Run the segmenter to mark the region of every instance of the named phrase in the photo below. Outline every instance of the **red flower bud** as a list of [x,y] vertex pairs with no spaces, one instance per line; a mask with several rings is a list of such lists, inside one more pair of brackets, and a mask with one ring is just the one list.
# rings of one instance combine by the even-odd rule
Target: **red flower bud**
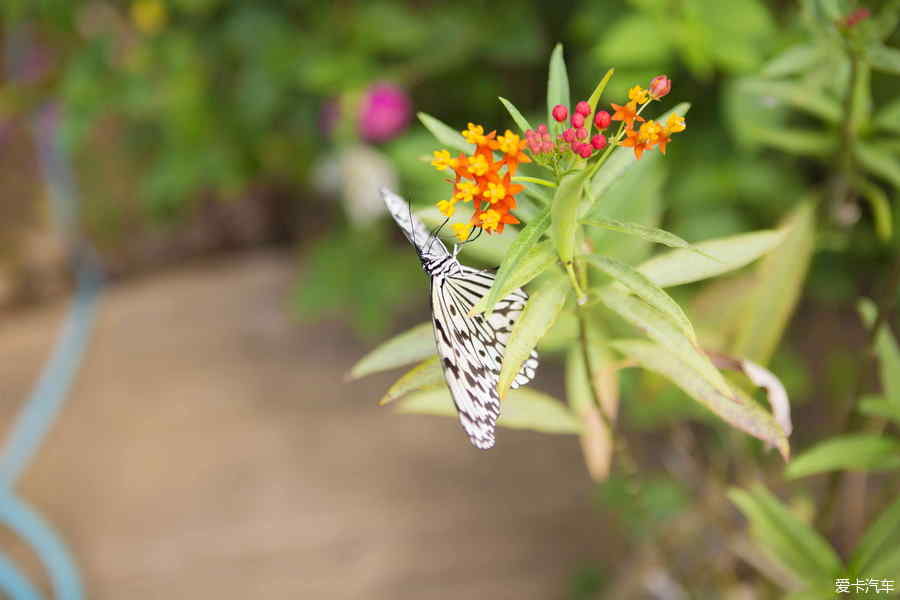
[[611,115],[606,111],[598,111],[595,116],[594,123],[597,128],[601,130],[606,129],[610,125],[611,121]]
[[583,140],[587,138],[587,132],[585,128],[584,127],[580,127],[576,129],[575,133],[576,139],[581,140]]
[[665,75],[659,75],[651,80],[649,87],[650,96],[655,99],[660,99],[669,93],[671,89],[671,80]]
[[591,111],[590,105],[585,101],[581,101],[576,104],[575,111],[577,114],[581,114],[582,116],[587,117],[590,115]]
[[580,113],[577,112],[572,114],[571,121],[572,126],[576,128],[576,129],[584,127],[585,117]]
[[848,27],[852,27],[861,21],[867,19],[871,14],[868,8],[862,7],[857,9],[846,17],[843,21],[844,25]]
[[590,144],[580,144],[576,153],[583,158],[589,158],[594,150]]
[[545,153],[550,153],[553,149],[553,143],[548,139],[541,142],[541,151]]
[[563,122],[568,116],[568,109],[564,105],[558,104],[552,110],[552,117],[558,122]]
[[563,132],[562,136],[565,141],[570,143],[575,141],[576,137],[576,133],[574,128],[569,128],[564,131]]
[[591,144],[595,150],[600,150],[607,146],[607,143],[606,137],[602,134],[597,133],[591,139]]
[[544,124],[540,124],[537,128],[537,133],[542,134],[540,135],[546,134],[548,133],[548,129],[546,125]]

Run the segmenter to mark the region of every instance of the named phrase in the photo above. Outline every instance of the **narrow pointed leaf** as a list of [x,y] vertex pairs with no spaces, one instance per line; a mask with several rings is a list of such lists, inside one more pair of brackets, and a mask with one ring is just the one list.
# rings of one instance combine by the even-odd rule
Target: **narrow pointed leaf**
[[[565,434],[576,434],[580,432],[581,426],[577,419],[561,402],[550,396],[529,388],[519,388],[509,391],[503,401],[501,414],[497,424],[502,427],[533,430],[546,433]],[[457,417],[457,412],[448,388],[437,388],[419,391],[397,402],[397,412]]]
[[817,43],[795,45],[788,48],[771,60],[762,68],[761,73],[764,77],[780,77],[807,72],[818,63],[821,58],[821,52]]
[[710,240],[693,244],[696,248],[718,260],[714,260],[686,249],[678,249],[658,255],[639,265],[637,269],[660,287],[668,287],[702,280],[738,269],[754,261],[773,249],[782,241],[785,232],[777,230],[762,230],[754,232]]
[[896,423],[900,423],[900,406],[896,406],[886,398],[882,396],[871,395],[861,397],[859,404],[859,412],[871,416],[881,417],[895,421]]
[[[557,263],[557,256],[551,240],[543,240],[532,247],[512,269],[499,291],[498,298],[503,298],[515,290],[527,284]],[[485,296],[471,309],[470,314],[476,314],[488,310],[489,304],[489,298]]]
[[496,303],[515,288],[507,289],[506,285],[530,251],[538,242],[541,236],[546,232],[550,225],[551,218],[549,209],[545,209],[540,216],[533,220],[521,230],[510,247],[499,268],[491,288],[469,313],[473,315],[486,310],[491,311]]
[[637,237],[650,242],[657,243],[674,248],[685,248],[704,255],[702,251],[695,247],[685,240],[665,230],[636,223],[596,217],[581,219],[583,224],[597,227]]
[[890,201],[887,195],[881,187],[866,180],[861,180],[858,185],[861,192],[869,203],[875,225],[875,230],[879,239],[886,241],[890,239],[892,235],[893,223]]
[[850,565],[853,571],[860,574],[873,572],[871,568],[890,548],[900,548],[900,498],[897,498],[893,503],[883,510],[877,519],[869,525],[864,535],[854,550],[850,561]]
[[533,129],[528,121],[515,106],[508,100],[502,97],[499,97],[500,102],[502,103],[509,113],[512,118],[523,134],[527,131]]
[[611,346],[643,367],[666,377],[702,405],[731,425],[778,448],[785,461],[789,455],[789,446],[785,435],[772,416],[739,389],[732,389],[732,395],[724,394],[670,351],[654,343],[637,339],[633,340],[626,339],[610,342]]
[[817,130],[781,127],[783,128],[756,127],[751,129],[749,133],[755,141],[775,148],[791,154],[821,158],[826,158],[833,154],[837,148],[838,140],[836,136],[831,133]]
[[869,59],[871,66],[875,69],[896,75],[900,75],[900,50],[886,46],[882,44],[878,44],[869,49]]
[[444,385],[445,381],[442,368],[438,356],[434,356],[422,362],[399,378],[389,389],[379,402],[379,405],[385,405],[418,389]]
[[547,94],[547,105],[548,115],[547,122],[548,126],[555,121],[552,118],[552,108],[559,103],[569,108],[570,100],[569,82],[563,54],[563,48],[562,44],[557,44],[552,52],[549,67]]
[[460,133],[433,116],[423,112],[418,112],[417,116],[420,121],[432,134],[441,144],[460,151],[468,153],[474,149],[473,145],[468,143]]
[[[588,99],[588,103],[591,110],[591,114],[594,114],[595,110],[604,91],[615,70],[611,67],[598,84]],[[593,119],[586,119],[585,127],[589,138],[593,124]]]
[[546,281],[534,291],[510,333],[499,377],[498,392],[501,398],[505,398],[506,393],[525,361],[540,339],[554,323],[565,302],[569,289],[568,281],[561,277],[554,277]]
[[552,222],[552,235],[559,256],[564,265],[571,263],[573,259],[578,225],[577,216],[582,190],[588,174],[586,168],[564,176],[556,191],[551,208]]
[[383,343],[362,358],[352,369],[349,375],[351,379],[357,379],[370,374],[395,368],[421,360],[435,354],[436,349],[431,322],[426,322],[419,325]]
[[893,185],[896,189],[900,190],[900,162],[888,151],[870,143],[860,142],[855,147],[856,153],[856,157],[864,168],[869,172],[879,177],[883,178]]
[[697,345],[696,334],[689,320],[679,305],[665,292],[644,275],[630,266],[617,260],[607,257],[595,255],[587,255],[583,258],[627,288],[665,316],[695,345]]
[[[876,334],[875,343],[875,352],[878,358],[880,382],[884,391],[885,398],[891,403],[896,411],[900,411],[900,349],[888,326],[884,323]],[[858,309],[868,327],[872,327],[878,314],[873,301],[864,298],[858,305]]]
[[785,470],[785,476],[792,479],[835,470],[874,470],[900,468],[900,440],[874,434],[853,434],[835,437],[817,444],[796,456]]

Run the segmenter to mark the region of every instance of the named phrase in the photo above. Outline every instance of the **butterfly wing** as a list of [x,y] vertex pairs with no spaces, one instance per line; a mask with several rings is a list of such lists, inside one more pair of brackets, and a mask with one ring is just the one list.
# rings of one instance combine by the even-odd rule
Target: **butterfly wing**
[[381,188],[381,194],[391,215],[409,240],[417,249],[421,253],[427,246],[430,254],[440,256],[450,254],[442,241],[431,236],[428,230],[420,220],[411,212],[410,205],[400,196],[385,188]]

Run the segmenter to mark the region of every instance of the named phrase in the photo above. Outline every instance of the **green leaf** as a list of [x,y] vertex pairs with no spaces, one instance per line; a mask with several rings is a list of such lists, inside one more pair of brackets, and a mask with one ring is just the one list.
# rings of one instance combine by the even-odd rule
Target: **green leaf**
[[381,344],[356,363],[348,376],[352,379],[357,379],[370,374],[396,368],[428,357],[435,354],[436,350],[432,324],[428,322],[419,325]]
[[519,318],[513,327],[508,339],[499,378],[497,389],[501,398],[505,398],[506,393],[526,360],[540,339],[554,323],[565,302],[569,289],[568,281],[562,277],[554,277],[545,281],[533,292]]
[[552,222],[552,235],[560,258],[564,265],[570,264],[573,260],[578,225],[577,216],[581,194],[588,172],[586,168],[564,175],[557,189],[551,206]]
[[[888,325],[884,322],[877,333],[875,341],[875,351],[879,361],[879,374],[885,397],[893,405],[896,410],[900,412],[900,349]],[[868,327],[872,327],[876,319],[877,311],[873,302],[868,299],[862,299],[857,307]]]
[[809,72],[821,60],[821,54],[818,44],[814,43],[800,44],[789,47],[766,64],[761,71],[761,76],[774,78],[781,77]]
[[801,156],[810,156],[820,158],[827,158],[837,150],[837,138],[829,132],[814,130],[805,130],[794,128],[781,127],[776,129],[767,127],[748,128],[748,135],[755,141],[778,149],[790,154]]
[[[504,284],[499,290],[498,298],[504,298],[515,290],[527,284],[557,262],[557,256],[551,240],[543,240],[532,247],[510,272]],[[483,312],[489,308],[488,297],[484,296],[471,310],[472,315]]]
[[451,148],[467,153],[471,153],[475,149],[473,145],[468,143],[460,133],[436,118],[423,112],[418,112],[417,116],[422,124],[429,130],[440,143]]
[[621,221],[596,217],[590,217],[581,220],[582,224],[593,226],[621,233],[638,237],[646,241],[662,244],[674,248],[686,248],[703,255],[702,251],[693,246],[685,240],[667,231],[637,223]]
[[900,406],[896,405],[886,398],[882,396],[872,395],[862,396],[859,402],[859,411],[866,415],[886,418],[900,423]]
[[533,129],[528,121],[512,103],[503,97],[499,97],[500,102],[503,104],[523,134],[527,131]]
[[443,372],[440,362],[439,357],[435,355],[419,364],[399,378],[388,390],[379,402],[379,405],[385,405],[410,393],[421,388],[434,387],[445,383]]
[[646,369],[653,371],[668,378],[686,393],[726,422],[739,429],[778,448],[785,461],[789,455],[789,447],[785,434],[769,413],[739,389],[735,388],[727,395],[720,391],[694,369],[670,351],[656,344],[642,340],[623,339],[610,342],[611,346]]
[[741,511],[748,520],[754,535],[764,549],[776,557],[789,569],[794,572],[811,586],[820,586],[823,580],[830,580],[841,571],[842,565],[839,557],[824,538],[809,525],[803,522],[792,513],[776,498],[761,486],[757,486],[751,493],[733,487],[728,493],[729,498]]
[[873,470],[888,469],[900,467],[900,441],[875,434],[855,434],[834,437],[817,444],[794,458],[785,470],[785,476],[792,479],[834,470]]
[[559,104],[569,107],[570,101],[569,81],[563,54],[563,46],[559,42],[555,47],[551,55],[549,66],[549,70],[547,92],[547,105],[548,115],[547,120],[548,126],[553,123],[552,112],[553,107]]
[[[637,161],[631,148],[625,147],[619,147],[613,151],[605,163],[594,176],[591,182],[591,193],[596,201],[627,169],[634,165]],[[690,103],[680,103],[659,117],[658,122],[664,123],[671,114],[686,115],[690,108]],[[591,207],[589,205],[581,207],[580,216],[584,216]]]
[[487,294],[470,310],[470,316],[486,310],[491,311],[497,302],[516,288],[508,289],[507,285],[511,275],[515,274],[528,253],[538,242],[540,238],[549,227],[551,219],[550,210],[546,209],[539,217],[533,220],[521,230],[507,253],[497,272],[493,285]]
[[742,82],[744,91],[762,97],[775,99],[832,124],[840,122],[844,116],[843,109],[837,99],[823,92],[811,93],[809,86],[801,82],[785,81],[774,81],[762,79],[749,79]]
[[900,50],[885,46],[879,43],[870,47],[868,55],[871,66],[875,69],[896,75],[900,75]]
[[896,189],[900,190],[900,163],[893,157],[891,153],[875,145],[860,141],[855,147],[855,156],[866,170],[875,175],[883,178],[893,185]]
[[864,535],[853,552],[850,561],[851,570],[856,573],[874,573],[872,567],[888,551],[892,548],[896,548],[900,542],[900,497],[883,511],[875,522],[869,525]]
[[889,548],[885,553],[873,562],[869,572],[887,574],[894,578],[900,573],[900,546],[890,550]]
[[873,122],[876,127],[880,129],[890,131],[896,133],[900,133],[900,98],[896,98],[883,106],[876,114]]
[[[581,426],[577,418],[565,408],[563,404],[554,398],[529,388],[518,388],[509,391],[502,401],[502,411],[497,425],[517,429],[526,429],[555,434],[576,434],[580,432]],[[397,403],[397,413],[414,413],[456,417],[457,413],[449,390],[445,387],[416,392]]]
[[[615,70],[614,68],[610,68],[595,88],[588,100],[589,105],[591,110],[591,114],[593,114],[602,95],[609,81],[612,77]],[[593,123],[593,119],[587,119],[585,126],[589,139]]]
[[738,324],[737,334],[731,350],[733,355],[752,360],[762,365],[767,365],[778,344],[800,297],[815,245],[814,205],[810,202],[805,202],[795,209],[785,220],[779,230],[784,233],[783,241],[761,260],[754,275],[754,288],[746,302]]
[[694,244],[696,248],[717,259],[716,261],[686,249],[678,249],[658,255],[641,264],[637,269],[660,287],[668,287],[702,280],[735,270],[747,265],[775,248],[784,238],[785,232],[781,230],[761,230],[753,232],[711,240]]
[[893,223],[890,202],[886,193],[877,185],[871,182],[862,179],[856,183],[863,196],[868,200],[872,213],[876,233],[879,239],[886,241],[890,239],[892,235]]
[[681,308],[668,294],[658,287],[643,274],[626,264],[611,258],[597,255],[587,255],[583,257],[593,265],[626,287],[652,307],[670,319],[675,325],[694,345],[698,344],[694,330],[689,320]]

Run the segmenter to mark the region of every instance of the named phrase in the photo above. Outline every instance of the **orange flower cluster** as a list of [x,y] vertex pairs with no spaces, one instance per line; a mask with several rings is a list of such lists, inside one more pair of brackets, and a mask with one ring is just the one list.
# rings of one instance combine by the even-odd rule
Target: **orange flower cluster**
[[[652,80],[650,90],[635,86],[629,90],[629,101],[624,105],[610,104],[615,112],[611,119],[615,121],[622,121],[625,125],[625,139],[619,142],[620,146],[633,147],[636,158],[640,159],[644,151],[657,147],[665,154],[667,145],[671,140],[671,135],[685,130],[686,126],[684,117],[674,114],[670,115],[664,126],[653,120],[646,121],[640,114],[644,107],[652,101],[660,98],[668,93],[672,85],[665,76],[660,76]],[[635,122],[641,122],[640,127],[636,130],[634,126]]]
[[[486,135],[482,126],[469,123],[467,130],[462,133],[466,140],[477,147],[471,155],[461,154],[454,159],[447,150],[435,151],[431,164],[439,171],[454,170],[453,194],[449,200],[443,200],[437,203],[439,210],[447,217],[453,216],[457,202],[473,202],[474,212],[468,224],[457,223],[452,226],[460,241],[467,239],[473,227],[480,227],[487,233],[502,233],[505,224],[515,224],[520,222],[509,212],[516,207],[515,196],[523,190],[523,186],[511,182],[519,163],[532,162],[523,150],[528,142],[508,130],[498,137],[495,130]],[[495,156],[495,152],[501,153],[500,157]]]

